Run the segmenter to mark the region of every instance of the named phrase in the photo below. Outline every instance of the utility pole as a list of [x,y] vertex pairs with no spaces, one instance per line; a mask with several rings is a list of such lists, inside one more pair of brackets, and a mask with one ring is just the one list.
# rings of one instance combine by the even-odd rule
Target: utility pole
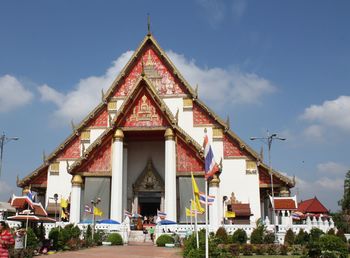
[[274,228],[275,242],[276,243],[278,242],[277,238],[275,212],[274,193],[273,173],[272,172],[271,152],[271,148],[273,140],[279,140],[283,141],[287,139],[286,138],[282,138],[277,135],[276,133],[272,134],[269,133],[269,131],[267,131],[267,136],[265,137],[251,137],[250,140],[259,140],[268,145],[268,158],[269,170],[271,186],[272,195],[271,193],[272,199],[272,208],[273,212],[272,216],[272,220]]
[[4,145],[8,142],[12,140],[17,140],[20,138],[16,137],[7,137],[4,132],[3,133],[0,138],[0,176],[1,178],[2,169],[3,153],[4,149]]

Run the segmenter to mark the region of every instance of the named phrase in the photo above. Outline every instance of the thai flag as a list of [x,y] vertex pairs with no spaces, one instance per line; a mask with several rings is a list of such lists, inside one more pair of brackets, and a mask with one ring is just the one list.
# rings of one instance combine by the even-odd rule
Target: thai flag
[[92,214],[93,212],[92,208],[88,205],[85,205],[84,210],[84,212]]
[[162,211],[157,210],[157,216],[163,219],[168,215],[164,212],[160,212]]
[[126,210],[124,210],[124,216],[126,216],[130,218],[132,217],[132,213]]
[[[205,204],[206,204],[206,195],[203,193],[199,192],[199,197],[200,203]],[[215,200],[215,196],[208,195],[207,197],[208,205],[212,205],[213,204]]]
[[203,146],[204,150],[205,164],[205,178],[207,179],[211,177],[220,170],[214,159],[214,157],[209,141],[207,134],[205,134]]
[[35,193],[32,193],[32,191],[30,189],[27,194],[28,198],[32,201],[34,202],[35,197]]

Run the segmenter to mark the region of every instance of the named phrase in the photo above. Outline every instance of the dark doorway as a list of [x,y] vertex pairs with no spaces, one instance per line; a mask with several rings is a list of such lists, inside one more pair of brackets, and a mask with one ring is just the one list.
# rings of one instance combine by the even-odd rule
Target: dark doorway
[[140,211],[140,214],[143,216],[148,216],[146,217],[152,216],[156,216],[157,214],[157,210],[161,209],[160,208],[161,198],[161,193],[159,192],[139,192],[138,199]]

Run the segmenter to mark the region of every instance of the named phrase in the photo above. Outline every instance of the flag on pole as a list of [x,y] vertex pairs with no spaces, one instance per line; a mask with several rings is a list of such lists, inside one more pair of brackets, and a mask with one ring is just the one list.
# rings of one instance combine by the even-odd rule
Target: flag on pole
[[199,190],[197,184],[193,175],[193,173],[191,173],[192,181],[192,186],[194,198],[194,201],[193,199],[195,206],[194,205],[193,210],[195,210],[199,212],[200,213],[204,213],[205,209],[201,206],[200,201],[199,194]]
[[84,210],[84,212],[92,214],[93,212],[92,213],[92,209],[89,205],[85,205]]
[[124,218],[126,216],[130,218],[132,217],[132,213],[126,210],[124,210]]
[[32,192],[30,188],[27,193],[28,198],[32,201],[34,202],[35,197],[35,193]]
[[228,218],[235,218],[235,212],[231,211],[226,211],[225,213],[225,217]]
[[93,210],[94,215],[97,216],[102,216],[103,214],[102,210],[97,207],[94,207]]
[[159,211],[158,209],[157,211],[157,216],[162,219],[165,219],[167,215],[167,213]]
[[194,217],[195,215],[195,213],[196,211],[191,210],[186,207],[185,209],[186,211],[186,217]]
[[[199,195],[200,203],[205,204],[206,204],[206,195],[204,193],[200,192],[199,191]],[[215,200],[215,196],[209,195],[207,197],[208,205],[212,205],[213,204]]]
[[208,136],[205,132],[203,147],[204,148],[205,166],[205,176],[206,180],[211,177],[220,170],[219,169],[219,168],[216,162],[215,162],[213,153],[209,142]]

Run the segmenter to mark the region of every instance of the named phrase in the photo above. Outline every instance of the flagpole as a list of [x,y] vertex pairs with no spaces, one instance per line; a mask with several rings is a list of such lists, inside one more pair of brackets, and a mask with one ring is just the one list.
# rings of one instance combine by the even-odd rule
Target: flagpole
[[205,206],[206,206],[205,216],[206,230],[206,237],[205,242],[206,248],[205,252],[206,258],[209,258],[209,238],[208,240],[209,235],[208,220],[208,192],[207,187],[208,189],[208,183],[206,178],[205,183],[205,190],[206,202]]

